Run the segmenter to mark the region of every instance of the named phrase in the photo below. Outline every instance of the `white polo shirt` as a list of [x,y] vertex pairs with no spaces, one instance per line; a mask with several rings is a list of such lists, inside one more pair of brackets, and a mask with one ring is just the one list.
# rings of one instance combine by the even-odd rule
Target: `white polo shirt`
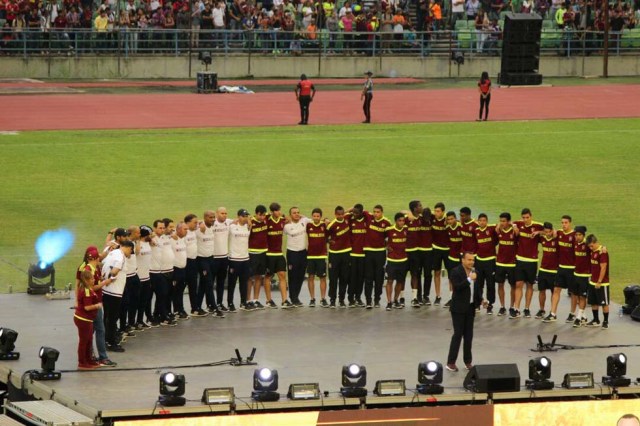
[[141,282],[148,281],[150,278],[149,274],[150,268],[152,251],[150,243],[149,242],[143,241],[139,242],[140,250],[138,256],[137,255],[138,276]]
[[186,236],[185,238],[171,239],[172,249],[174,255],[173,262],[173,267],[182,269],[186,267],[187,259],[187,247],[185,242]]
[[161,237],[154,235],[152,236],[150,247],[151,245],[150,273],[162,273],[162,250]]
[[134,247],[130,256],[126,261],[126,267],[125,271],[126,273],[126,277],[131,277],[136,275],[137,273],[137,258],[135,252],[135,248],[139,242],[134,242]]
[[126,275],[125,271],[126,265],[126,258],[121,249],[111,250],[103,261],[102,274],[102,279],[108,279],[114,269],[120,270],[115,279],[115,280],[108,285],[103,287],[103,294],[106,294],[117,297],[122,297],[126,282]]
[[216,219],[212,227],[214,235],[214,258],[224,258],[228,256],[229,252],[229,226],[234,222],[230,219],[226,219],[224,222],[220,222]]
[[247,225],[232,224],[229,228],[229,259],[232,261],[249,261],[249,243],[250,231]]
[[287,250],[296,251],[302,251],[307,249],[307,240],[306,225],[311,221],[307,218],[303,217],[296,223],[292,222],[288,223],[284,226],[284,233],[287,237],[286,246]]
[[214,239],[213,226],[209,227],[205,225],[205,229],[203,233],[199,228],[195,231],[197,239],[197,257],[210,257],[214,255]]
[[187,230],[187,234],[185,238],[186,250],[188,259],[195,259],[197,256],[197,240],[196,231]]
[[160,263],[162,273],[168,273],[173,271],[174,263],[174,254],[172,246],[172,241],[175,241],[170,236],[164,235],[160,238],[162,250],[161,259],[161,265]]

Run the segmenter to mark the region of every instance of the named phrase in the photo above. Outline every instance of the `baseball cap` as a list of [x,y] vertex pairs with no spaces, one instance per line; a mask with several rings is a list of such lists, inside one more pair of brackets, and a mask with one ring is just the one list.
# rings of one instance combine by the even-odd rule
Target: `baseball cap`
[[367,71],[363,74],[371,76],[373,74],[371,70],[370,72],[369,70]]
[[115,230],[114,237],[125,237],[130,235],[129,231],[123,228],[118,228]]
[[140,228],[140,236],[142,237],[146,237],[152,234],[152,232],[153,232],[151,227],[147,225],[141,225]]
[[239,209],[237,213],[238,216],[248,216],[251,214],[245,209]]
[[574,230],[576,233],[580,233],[586,236],[587,228],[588,227],[580,225],[575,227]]
[[99,252],[96,246],[88,246],[85,252],[85,257],[88,259],[98,259],[99,257]]

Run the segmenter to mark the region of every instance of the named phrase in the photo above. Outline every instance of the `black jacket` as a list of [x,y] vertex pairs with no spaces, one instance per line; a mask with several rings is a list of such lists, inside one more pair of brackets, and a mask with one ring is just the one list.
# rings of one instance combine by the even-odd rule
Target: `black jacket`
[[471,285],[467,278],[467,274],[463,266],[460,265],[451,270],[449,279],[453,287],[453,293],[450,307],[450,311],[454,313],[464,313],[468,311],[471,303],[472,303],[471,297],[472,297]]

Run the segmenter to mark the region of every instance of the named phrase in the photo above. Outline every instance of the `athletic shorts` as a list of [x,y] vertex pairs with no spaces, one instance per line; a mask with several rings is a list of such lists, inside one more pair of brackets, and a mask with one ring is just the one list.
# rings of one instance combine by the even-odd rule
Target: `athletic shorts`
[[517,260],[515,270],[515,275],[516,281],[523,281],[532,284],[536,281],[537,269],[537,262],[529,262]]
[[408,267],[411,277],[419,277],[421,273],[422,265],[422,253],[416,250],[417,251],[413,251],[407,252],[408,258]]
[[250,259],[250,266],[251,276],[264,276],[266,272],[267,262],[267,258],[266,253],[249,253]]
[[511,286],[515,286],[515,266],[509,267],[502,266],[496,265],[495,279],[496,283],[503,283],[507,280]]
[[307,259],[307,272],[309,275],[313,275],[321,278],[326,277],[327,273],[327,263],[326,259],[317,259]]
[[609,286],[602,286],[598,289],[593,285],[589,284],[588,297],[588,304],[593,306],[597,305],[602,306],[608,306],[610,298]]
[[573,285],[574,277],[574,269],[564,268],[559,268],[557,273],[555,286],[565,289],[569,289],[570,293],[574,294],[575,286]]
[[279,272],[283,272],[287,270],[286,260],[284,255],[280,255],[272,256],[267,255],[266,272],[267,275],[271,275],[275,274]]
[[588,296],[589,284],[589,277],[577,276],[574,275],[572,282],[574,283],[574,288],[575,292],[572,291],[572,294],[576,294],[580,297],[586,298]]
[[445,263],[446,268],[449,273],[451,270],[459,265],[460,265],[460,261],[453,260],[449,257],[447,257]]
[[403,283],[405,282],[407,273],[408,265],[407,260],[402,262],[387,262],[386,267],[386,272],[387,280],[391,280]]
[[537,282],[539,291],[552,290],[554,289],[556,281],[556,273],[553,273],[544,271],[540,271],[538,275]]
[[434,248],[433,251],[433,270],[439,270],[443,269],[443,266],[446,270],[446,264],[447,266],[446,260],[448,257],[448,250],[446,250]]

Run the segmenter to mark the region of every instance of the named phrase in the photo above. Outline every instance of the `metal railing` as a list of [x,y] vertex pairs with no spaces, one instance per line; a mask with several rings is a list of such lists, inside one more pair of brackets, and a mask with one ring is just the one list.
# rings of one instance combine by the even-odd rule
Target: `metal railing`
[[[307,33],[270,30],[235,31],[231,30],[179,30],[122,28],[104,32],[78,29],[51,29],[45,32],[25,30],[13,33],[12,39],[0,41],[0,54],[28,56],[38,55],[59,56],[108,55],[126,57],[140,55],[184,55],[207,51],[219,55],[246,54],[279,55],[317,55],[321,56],[346,55],[379,56],[406,55],[423,57],[430,55],[451,55],[457,51],[468,57],[500,55],[502,46],[501,33],[472,30],[425,32],[407,31],[403,33],[365,32],[330,32],[322,29],[310,37]],[[603,49],[604,34],[600,32],[560,30],[543,30],[540,53],[567,56],[601,54]],[[610,32],[609,55],[640,54],[640,32]]]

